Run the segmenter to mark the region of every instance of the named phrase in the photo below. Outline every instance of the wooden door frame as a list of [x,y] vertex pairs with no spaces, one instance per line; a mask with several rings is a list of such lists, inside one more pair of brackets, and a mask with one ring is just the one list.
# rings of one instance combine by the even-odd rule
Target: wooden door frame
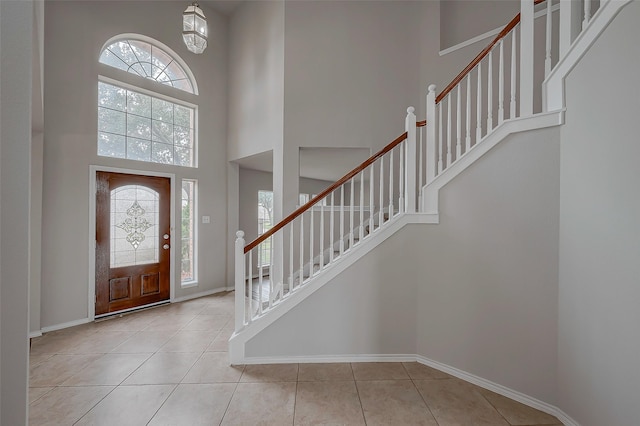
[[[96,268],[96,172],[103,172],[120,173],[137,175],[170,178],[170,227],[172,235],[175,231],[175,198],[176,178],[175,174],[152,171],[126,169],[118,167],[111,167],[96,165],[90,165],[89,170],[89,239],[88,243],[89,249],[88,301],[88,321],[95,321],[95,312],[96,282],[95,272]],[[176,250],[171,250],[170,255],[170,296],[169,301],[174,303],[175,297],[175,256]]]

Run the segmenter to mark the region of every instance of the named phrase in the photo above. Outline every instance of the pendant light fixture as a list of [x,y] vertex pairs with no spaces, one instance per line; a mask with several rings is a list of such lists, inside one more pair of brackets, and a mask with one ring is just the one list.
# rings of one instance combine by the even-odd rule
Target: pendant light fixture
[[198,54],[203,53],[207,46],[207,33],[208,31],[206,18],[197,1],[194,1],[183,13],[183,40],[189,51]]

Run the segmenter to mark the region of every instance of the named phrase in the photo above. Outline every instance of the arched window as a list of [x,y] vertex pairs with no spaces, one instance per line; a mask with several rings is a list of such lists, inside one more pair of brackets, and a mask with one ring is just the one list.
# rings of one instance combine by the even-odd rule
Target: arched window
[[[169,48],[156,41],[140,35],[126,34],[108,41],[100,53],[100,62],[109,66],[105,75],[101,75],[98,85],[98,134],[97,149],[98,155],[133,160],[191,167],[196,167],[196,136],[197,106],[185,99],[193,100],[193,95],[197,95],[197,86],[192,74],[184,62]],[[138,77],[177,89],[169,96],[130,84]],[[118,72],[107,72],[112,67],[138,76],[124,82]],[[192,95],[180,95],[185,92]]]

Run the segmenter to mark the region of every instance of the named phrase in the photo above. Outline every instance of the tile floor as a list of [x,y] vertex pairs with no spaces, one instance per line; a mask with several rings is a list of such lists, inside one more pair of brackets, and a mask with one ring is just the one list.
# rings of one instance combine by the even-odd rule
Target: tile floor
[[232,332],[233,293],[225,293],[49,333],[33,341],[30,360],[30,425],[235,425],[305,425],[309,424],[358,425],[561,425],[556,418],[417,363],[364,363],[255,365],[233,367],[228,365],[227,341]]

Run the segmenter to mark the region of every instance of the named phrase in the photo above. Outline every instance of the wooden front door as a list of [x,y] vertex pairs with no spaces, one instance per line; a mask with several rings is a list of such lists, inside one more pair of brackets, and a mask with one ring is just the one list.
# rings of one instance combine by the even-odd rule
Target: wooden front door
[[170,223],[170,178],[104,172],[96,172],[96,292],[95,314],[100,315],[168,300],[170,295],[170,252],[171,246]]

